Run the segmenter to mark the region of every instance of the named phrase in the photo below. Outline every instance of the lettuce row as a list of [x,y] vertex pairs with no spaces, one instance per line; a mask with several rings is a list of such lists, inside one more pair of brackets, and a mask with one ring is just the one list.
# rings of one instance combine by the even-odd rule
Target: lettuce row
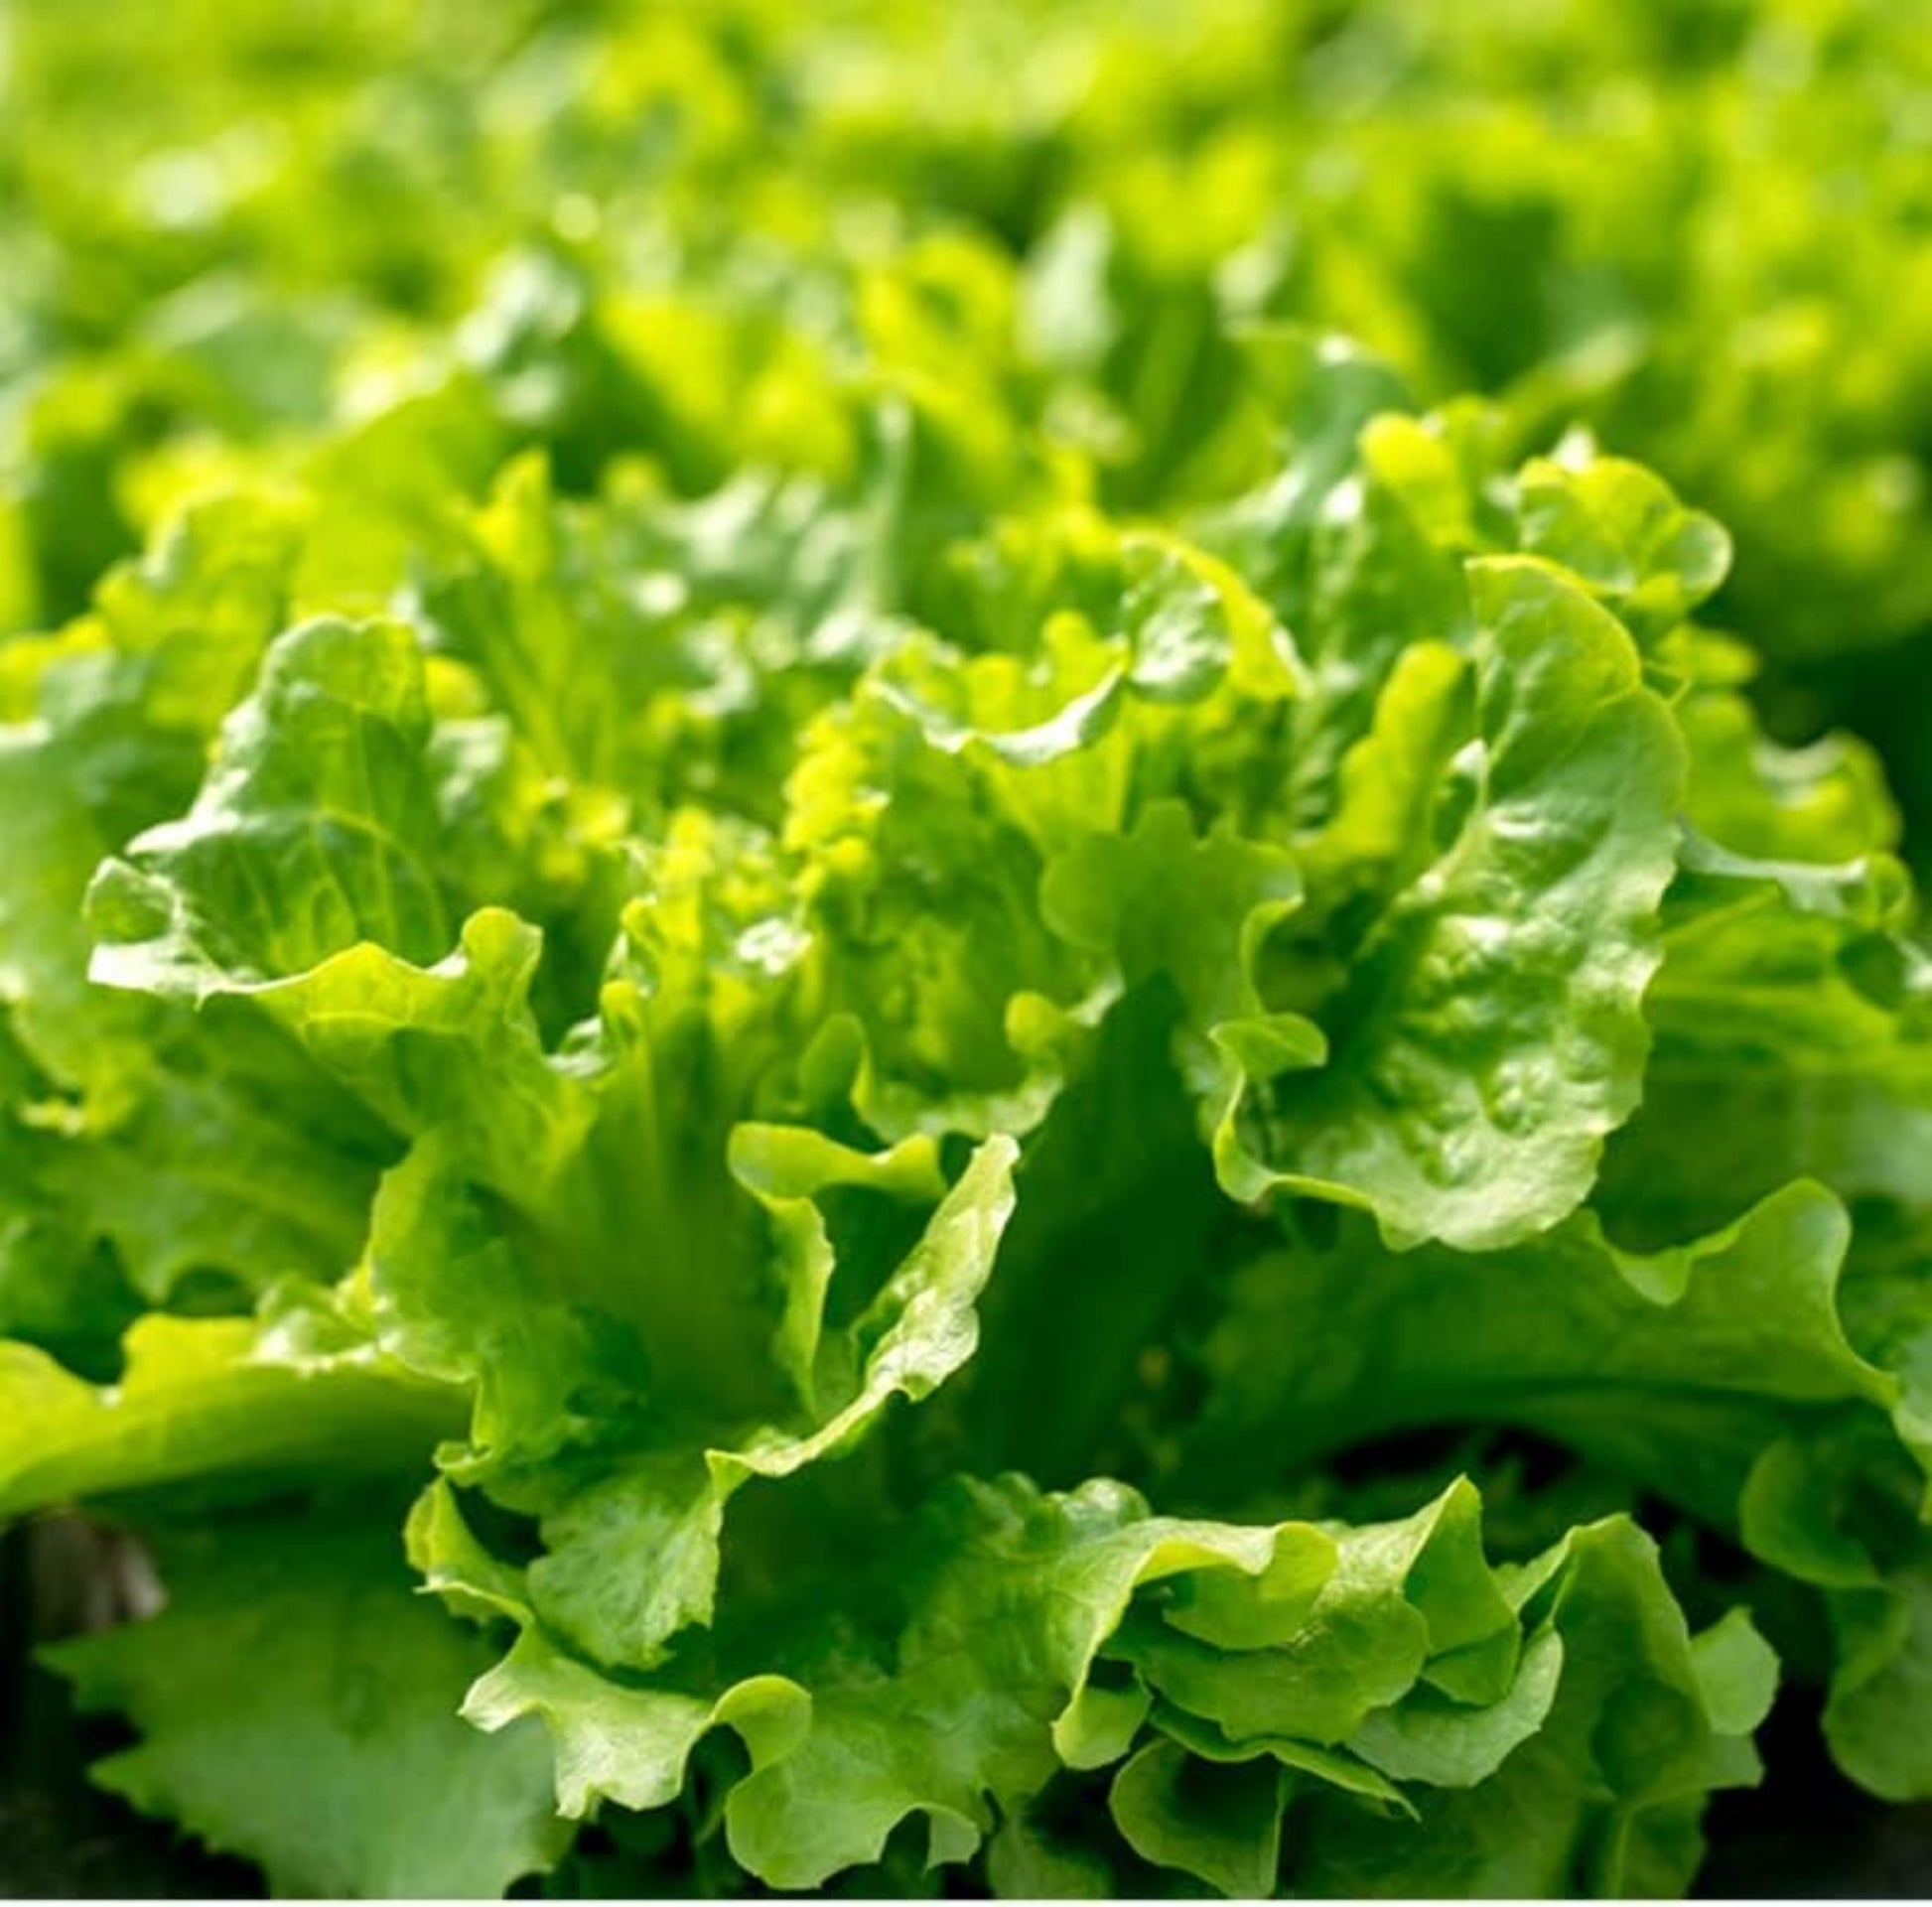
[[[1910,1140],[1926,1116],[1926,971],[1889,803],[1856,744],[1787,754],[1754,732],[1727,644],[1685,620],[1722,573],[1723,535],[1641,470],[1576,453],[1516,466],[1479,409],[1415,416],[1373,360],[1323,341],[1265,339],[1246,374],[1280,419],[1275,473],[1162,530],[1124,527],[1077,494],[1001,496],[943,404],[853,393],[850,483],[563,497],[528,460],[440,521],[382,613],[318,581],[341,526],[248,498],[198,510],[62,631],[2,650],[30,853],[0,869],[0,1513],[83,1500],[155,1531],[174,1601],[156,1620],[61,1652],[86,1701],[126,1711],[144,1738],[102,1777],[294,1889],[493,1891],[559,1860],[574,1820],[663,1813],[669,1853],[789,1889],[918,1853],[1022,1892],[1205,1884],[1228,1891],[1676,1891],[1692,1877],[1705,1795],[1748,1780],[1775,1668],[1754,1622],[1830,1688],[1827,1730],[1846,1770],[1885,1796],[1932,1789],[1912,1726],[1925,1643],[1926,1275]],[[1666,1521],[1734,1538],[1756,1569],[1743,1593],[1684,1572],[1625,1515],[1485,1555],[1509,1480],[1454,1481],[1406,1518],[1282,1520],[1337,1453],[1432,1425],[1502,1425],[1565,1447]],[[491,1797],[483,1837],[439,1830],[451,1782]],[[816,541],[828,594],[801,608],[776,580]],[[253,1660],[223,1640],[251,1609]]]

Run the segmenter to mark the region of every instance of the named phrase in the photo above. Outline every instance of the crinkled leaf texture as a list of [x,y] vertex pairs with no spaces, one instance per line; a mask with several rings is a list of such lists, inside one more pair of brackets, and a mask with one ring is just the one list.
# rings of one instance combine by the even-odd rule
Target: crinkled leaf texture
[[[1476,1493],[1464,1482],[1407,1523],[1338,1532],[1309,1523],[1249,1528],[1158,1518],[1114,1484],[1051,1498],[1015,1479],[944,1491],[870,1567],[815,1571],[814,1585],[840,1602],[773,1625],[721,1618],[718,1646],[647,1689],[616,1684],[558,1648],[507,1571],[478,1547],[444,1485],[417,1507],[411,1549],[433,1587],[466,1612],[508,1616],[522,1627],[516,1646],[471,1693],[465,1712],[491,1729],[539,1715],[556,1743],[560,1805],[578,1815],[602,1799],[654,1808],[676,1795],[695,1747],[715,1727],[737,1731],[752,1763],[724,1804],[733,1856],[774,1887],[812,1887],[880,1855],[900,1822],[923,1816],[931,1862],[967,1859],[990,1832],[1021,1842],[1049,1783],[1110,1768],[1109,1808],[1129,1850],[1231,1892],[1272,1892],[1287,1814],[1287,1880],[1314,1892],[1351,1890],[1351,1862],[1378,1861],[1393,1876],[1446,1866],[1469,1892],[1617,1890],[1628,1861],[1686,1878],[1664,1823],[1696,1812],[1708,1790],[1755,1776],[1747,1736],[1769,1704],[1775,1662],[1741,1615],[1694,1642],[1663,1580],[1652,1546],[1627,1522],[1591,1526],[1523,1569],[1495,1571],[1483,1558]],[[1491,1843],[1468,1823],[1529,1810],[1540,1820],[1534,1842]],[[871,1607],[897,1614],[872,1624],[847,1613]]]
[[[1467,1250],[1507,1245],[1563,1219],[1587,1191],[1602,1141],[1636,1106],[1647,1042],[1639,1003],[1658,961],[1656,910],[1672,872],[1681,748],[1623,630],[1560,573],[1522,560],[1485,559],[1469,575],[1477,635],[1475,683],[1465,688],[1453,663],[1426,676],[1413,649],[1378,703],[1376,726],[1341,765],[1342,800],[1316,853],[1389,857],[1393,878],[1352,956],[1324,1065],[1291,1068],[1256,1083],[1236,1104],[1218,1145],[1223,1181],[1244,1199],[1286,1189],[1342,1198],[1375,1211],[1394,1242],[1435,1238]],[[1406,812],[1386,807],[1411,776]]]
[[[1736,364],[1781,360],[1789,313],[1632,373],[1639,319],[1567,271],[1624,229],[1559,153],[1349,117],[1349,164],[1321,164],[1322,86],[1265,90],[1308,36],[1245,6],[1016,19],[1015,59],[931,59],[919,7],[871,65],[772,8],[481,10],[429,65],[405,8],[373,4],[360,40],[303,63],[204,8],[146,89],[183,116],[166,154],[63,160],[48,76],[101,58],[84,8],[22,14],[20,78],[42,110],[0,119],[0,165],[69,236],[1,289],[0,641],[0,1516],[77,1504],[151,1539],[168,1601],[155,1618],[55,1652],[82,1699],[132,1729],[99,1778],[297,1892],[706,1891],[1655,1895],[1691,1884],[1709,1795],[1757,1779],[1754,1734],[1784,1677],[1819,1682],[1839,1765],[1882,1797],[1931,1795],[1932,978],[1885,769],[1849,736],[1779,747],[1753,713],[1750,649],[1696,620],[1727,575],[1726,534],[1655,476],[1560,426],[1664,401],[1668,442],[1764,523],[1790,524],[1791,466],[1685,443],[1711,383],[1777,449],[1816,364],[1745,404]],[[1480,8],[1317,39],[1328,68],[1458,96],[1464,52],[1551,72],[1634,41],[1608,1],[1504,32]],[[1870,582],[1901,467],[1833,462],[1832,578]],[[1281,318],[1338,305],[1435,389],[1477,374],[1507,391],[1422,415],[1376,352]],[[302,74],[304,110],[196,143],[257,94],[265,65]],[[1721,28],[1678,66],[1762,131],[1760,92],[1725,91]],[[1863,409],[1914,414],[1874,369]],[[1867,176],[1829,140],[1816,177]],[[1745,246],[1741,284],[1789,281]]]

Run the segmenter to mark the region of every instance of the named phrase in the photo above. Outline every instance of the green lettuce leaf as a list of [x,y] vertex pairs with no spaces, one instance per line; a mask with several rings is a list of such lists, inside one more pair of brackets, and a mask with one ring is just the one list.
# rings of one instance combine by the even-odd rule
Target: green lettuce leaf
[[125,1338],[125,1373],[112,1386],[93,1386],[27,1343],[0,1344],[0,1394],[12,1429],[0,1453],[0,1513],[11,1515],[166,1485],[216,1480],[245,1494],[285,1487],[318,1472],[407,1474],[458,1420],[455,1397],[439,1385],[425,1383],[341,1332],[324,1312],[316,1338],[301,1294],[293,1294],[283,1315],[267,1319],[179,1319],[157,1312],[136,1320]]
[[[864,1561],[825,1559],[841,1614],[739,1626],[723,1615],[715,1651],[670,1665],[654,1688],[620,1687],[557,1648],[507,1572],[480,1550],[446,1494],[424,1500],[411,1526],[414,1556],[455,1607],[512,1616],[524,1629],[511,1654],[473,1690],[468,1712],[490,1728],[536,1713],[553,1733],[562,1806],[578,1814],[600,1794],[640,1809],[666,1805],[705,1733],[726,1726],[742,1736],[751,1761],[723,1808],[733,1856],[771,1885],[802,1888],[877,1858],[901,1821],[923,1816],[931,1862],[966,1859],[994,1823],[1022,1820],[1059,1773],[1116,1766],[1110,1804],[1128,1849],[1220,1886],[1270,1887],[1286,1810],[1294,1874],[1296,1796],[1331,1794],[1383,1841],[1432,1843],[1431,1786],[1484,1797],[1557,1713],[1564,1736],[1542,1752],[1542,1780],[1571,1794],[1543,1853],[1566,1878],[1648,1810],[1753,1774],[1730,1753],[1769,1703],[1769,1656],[1740,1618],[1714,1648],[1711,1691],[1647,1544],[1626,1524],[1584,1531],[1516,1578],[1483,1560],[1474,1492],[1465,1483],[1405,1524],[1332,1534],[1311,1524],[1249,1529],[1161,1519],[1115,1484],[1048,1499],[1015,1480],[943,1491],[870,1567],[891,1566],[888,1593],[864,1586]],[[1625,1662],[1610,1639],[1633,1624],[1652,1638],[1641,1690],[1666,1727],[1671,1761],[1592,1744],[1609,1693],[1597,1670],[1572,1678],[1569,1659]],[[1211,1687],[1238,1693],[1233,1729],[1184,1707]],[[707,1661],[741,1663],[723,1694],[698,1692]]]
[[[1374,1210],[1391,1240],[1435,1238],[1468,1249],[1508,1244],[1561,1220],[1586,1196],[1604,1138],[1635,1109],[1648,1041],[1639,1003],[1658,962],[1656,907],[1672,872],[1679,748],[1663,707],[1642,687],[1637,659],[1622,631],[1559,573],[1534,563],[1495,560],[1473,566],[1469,580],[1483,635],[1469,738],[1444,763],[1449,777],[1428,825],[1436,853],[1378,897],[1331,999],[1312,1016],[1329,1034],[1326,1064],[1254,1078],[1216,1137],[1217,1167],[1231,1194],[1253,1200],[1281,1190],[1329,1196]],[[1353,777],[1343,781],[1369,803],[1388,798],[1372,764],[1381,753],[1414,749],[1418,699],[1407,676],[1391,681],[1393,736],[1372,732]],[[1342,807],[1332,826],[1388,839],[1387,827]],[[1430,688],[1453,696],[1458,686],[1445,671]],[[1425,716],[1434,748],[1443,719]]]
[[211,1846],[260,1860],[278,1892],[361,1896],[494,1893],[555,1863],[565,1838],[550,1809],[544,1741],[533,1726],[485,1736],[464,1727],[454,1709],[487,1647],[417,1598],[381,1525],[353,1514],[272,1515],[164,1539],[158,1555],[168,1600],[159,1616],[48,1652],[86,1709],[111,1708],[130,1717],[142,1739],[94,1764],[93,1778],[143,1811],[178,1820]]
[[1889,1292],[1864,1290],[1852,1316],[1878,1363],[1855,1348],[1839,1294],[1851,1229],[1844,1208],[1820,1185],[1799,1183],[1769,1197],[1727,1228],[1689,1245],[1642,1257],[1610,1246],[1593,1212],[1513,1253],[1464,1258],[1439,1250],[1381,1257],[1358,1230],[1324,1248],[1303,1242],[1243,1269],[1202,1354],[1211,1391],[1180,1472],[1197,1491],[1255,1488],[1251,1450],[1264,1449],[1276,1474],[1361,1442],[1424,1426],[1501,1424],[1535,1431],[1729,1534],[1765,1564],[1820,1591],[1841,1634],[1832,1677],[1833,1736],[1848,1771],[1882,1793],[1924,1792],[1909,1757],[1876,1748],[1861,1717],[1897,1699],[1918,1673],[1922,1645],[1911,1618],[1924,1539],[1917,1526],[1926,1487],[1920,1394],[1909,1326],[1885,1338],[1868,1319],[1873,1308],[1917,1290],[1909,1262]]

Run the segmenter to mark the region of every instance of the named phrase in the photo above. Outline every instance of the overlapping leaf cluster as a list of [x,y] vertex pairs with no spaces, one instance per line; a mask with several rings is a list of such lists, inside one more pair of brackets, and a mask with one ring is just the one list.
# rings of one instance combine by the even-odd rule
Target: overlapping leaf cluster
[[[14,386],[1,513],[0,1039],[0,1516],[79,1502],[152,1540],[170,1599],[160,1616],[57,1651],[81,1700],[133,1724],[101,1781],[299,1892],[719,1891],[971,1884],[1006,1892],[1672,1893],[1695,1874],[1708,1796],[1758,1777],[1753,1737],[1780,1679],[1820,1687],[1838,1764],[1884,1798],[1932,1797],[1932,981],[1884,766],[1846,733],[1781,748],[1749,696],[1755,653],[1913,656],[1914,413],[1924,349],[1904,317],[1925,46],[1878,7],[1578,8],[1463,24],[1392,4],[1066,10],[494,9],[184,7],[165,38],[111,8],[14,17],[0,168],[19,187],[0,341]],[[1891,382],[1761,410],[1794,372],[1730,333],[1773,289]],[[1733,515],[1742,546],[1645,468],[1598,452],[1580,419],[1656,458]],[[1762,230],[1755,165],[1772,133],[1804,191]],[[1819,154],[1873,160],[1851,208],[1813,191]],[[140,110],[102,109],[133,58]]]

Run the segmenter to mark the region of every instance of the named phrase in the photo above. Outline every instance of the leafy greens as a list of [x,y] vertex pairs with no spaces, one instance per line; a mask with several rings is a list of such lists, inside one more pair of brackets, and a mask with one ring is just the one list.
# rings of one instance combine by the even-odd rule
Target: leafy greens
[[[1924,345],[1903,319],[1926,253],[1886,236],[1924,195],[1901,150],[1932,43],[1874,4],[1510,10],[1260,5],[853,10],[354,6],[358,31],[235,0],[157,31],[120,6],[0,16],[0,1519],[79,1504],[153,1544],[163,1611],[48,1652],[81,1703],[132,1725],[96,1779],[299,1894],[988,1889],[1019,1894],[1675,1894],[1696,1876],[1709,1797],[1760,1778],[1755,1736],[1783,1681],[1821,1686],[1830,1752],[1875,1796],[1932,1799],[1932,969],[1918,938],[1912,711],[1787,747],[1788,717],[1857,714],[1921,660]],[[1872,160],[1864,207],[1811,190],[1846,155]],[[1878,316],[1864,388],[1833,354]],[[1782,85],[1793,60],[1833,74],[1817,98]],[[102,111],[139,58],[138,111]]]

